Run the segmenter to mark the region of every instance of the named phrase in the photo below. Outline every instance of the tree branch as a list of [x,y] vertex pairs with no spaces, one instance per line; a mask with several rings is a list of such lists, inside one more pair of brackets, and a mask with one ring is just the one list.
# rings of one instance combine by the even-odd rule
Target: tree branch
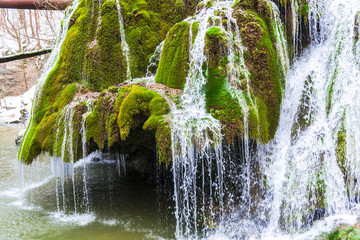
[[9,56],[0,57],[0,63],[4,63],[19,60],[29,58],[46,54],[51,52],[53,50],[51,49],[43,49],[38,51],[26,53],[22,53]]

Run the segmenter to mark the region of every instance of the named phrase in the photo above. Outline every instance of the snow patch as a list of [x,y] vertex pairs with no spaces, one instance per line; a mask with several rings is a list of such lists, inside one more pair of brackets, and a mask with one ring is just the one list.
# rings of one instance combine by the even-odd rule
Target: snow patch
[[24,122],[28,121],[30,112],[31,112],[32,101],[35,91],[35,86],[32,87],[32,88],[22,95],[16,96],[11,96],[0,99],[0,123],[17,123]]

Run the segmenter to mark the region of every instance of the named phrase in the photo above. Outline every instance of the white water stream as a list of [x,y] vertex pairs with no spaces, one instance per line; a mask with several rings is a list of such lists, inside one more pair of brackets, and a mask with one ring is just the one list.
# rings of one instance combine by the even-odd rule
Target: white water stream
[[116,0],[117,6],[120,28],[121,46],[124,53],[126,59],[127,69],[126,79],[129,80],[131,79],[130,60],[130,49],[127,43],[126,38],[124,24],[122,15],[121,10],[121,6],[119,0]]
[[[56,39],[56,41],[52,50],[49,58],[46,63],[44,67],[44,71],[41,75],[36,84],[35,96],[34,97],[30,116],[31,116],[27,130],[24,135],[24,139],[26,139],[28,132],[31,128],[33,123],[33,117],[35,116],[33,112],[36,106],[36,101],[40,98],[42,91],[43,86],[48,76],[55,67],[59,59],[61,50],[68,31],[71,19],[77,8],[80,3],[80,0],[75,0],[67,9],[65,13],[64,19],[62,21],[60,32]],[[21,153],[18,158],[22,159]],[[22,144],[20,147],[20,153],[22,152],[21,150]]]
[[[323,232],[330,231],[341,223],[355,224],[359,214],[357,204],[358,200],[359,188],[357,183],[359,175],[359,165],[357,157],[359,152],[360,140],[358,120],[359,116],[360,87],[359,82],[360,73],[359,56],[359,44],[356,40],[354,30],[358,27],[356,21],[360,6],[360,2],[356,0],[341,0],[323,1],[316,0],[310,1],[311,31],[313,41],[311,45],[300,58],[296,60],[286,79],[286,87],[281,112],[279,127],[273,142],[261,148],[258,152],[267,183],[267,193],[258,213],[253,216],[254,221],[246,221],[234,218],[224,224],[211,238],[218,239],[240,238],[245,239],[313,239]],[[345,154],[346,158],[342,171],[336,155],[336,151],[339,132],[346,132]]]

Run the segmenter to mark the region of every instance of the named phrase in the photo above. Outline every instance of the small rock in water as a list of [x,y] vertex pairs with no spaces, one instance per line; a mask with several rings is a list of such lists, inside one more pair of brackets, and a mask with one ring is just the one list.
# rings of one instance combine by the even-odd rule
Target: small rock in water
[[16,145],[19,146],[20,146],[22,139],[25,133],[25,129],[24,129],[20,131],[17,136],[15,140]]

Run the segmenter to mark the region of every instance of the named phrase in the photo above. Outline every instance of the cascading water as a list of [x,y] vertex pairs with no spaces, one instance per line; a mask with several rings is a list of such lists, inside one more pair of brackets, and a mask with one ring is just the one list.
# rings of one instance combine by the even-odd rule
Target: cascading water
[[129,80],[131,79],[130,60],[130,49],[126,41],[126,38],[124,24],[122,15],[121,10],[121,6],[119,0],[116,0],[118,13],[119,22],[120,28],[121,46],[122,50],[124,53],[126,60],[127,68],[127,72],[126,76],[127,80]]
[[[222,191],[222,178],[219,174],[216,179],[212,179],[212,171],[222,172],[223,165],[222,160],[221,137],[221,127],[220,122],[207,113],[205,106],[205,97],[203,91],[206,80],[202,68],[207,59],[204,52],[206,31],[209,27],[209,18],[213,16],[215,9],[220,9],[221,5],[215,1],[213,7],[200,11],[194,18],[187,20],[192,24],[199,21],[199,29],[193,44],[193,38],[192,29],[190,26],[190,68],[181,102],[181,108],[174,108],[171,113],[172,117],[172,132],[173,170],[174,186],[175,216],[177,221],[176,232],[176,237],[180,238],[193,236],[197,237],[198,208],[199,198],[202,202],[202,217],[206,219],[205,212],[206,203],[209,210],[213,210],[213,194],[217,195],[221,205]],[[203,196],[197,196],[198,188],[205,187],[205,178],[211,183],[207,193],[203,188]],[[198,177],[202,177],[202,187],[197,182]],[[212,166],[212,158],[216,158],[216,166]],[[208,2],[204,0],[204,5]],[[211,222],[211,212],[209,216]],[[200,168],[202,172],[198,172]]]
[[[320,217],[345,212],[356,199],[359,189],[356,185],[358,168],[358,164],[355,156],[358,151],[358,127],[354,119],[358,118],[358,97],[359,85],[357,80],[360,75],[356,52],[358,45],[354,31],[355,27],[355,20],[359,10],[358,1],[334,1],[310,1],[311,9],[310,13],[312,26],[320,26],[319,31],[310,31],[316,35],[311,36],[315,41],[308,50],[295,64],[287,79],[287,85],[281,115],[279,127],[274,142],[271,146],[271,160],[266,172],[269,179],[272,201],[270,215],[270,227],[277,229],[282,228],[287,231],[297,231]],[[338,149],[340,135],[347,133],[343,149]],[[344,151],[346,156],[343,160],[339,159],[339,151]]]
[[[344,222],[349,221],[353,223],[353,218],[340,214],[355,213],[359,192],[358,179],[359,165],[356,157],[359,150],[359,130],[356,121],[359,117],[359,86],[358,79],[360,75],[358,58],[359,46],[357,33],[358,23],[359,1],[334,1],[310,1],[310,30],[313,41],[310,47],[294,64],[287,77],[285,95],[283,101],[279,126],[274,141],[267,146],[260,147],[257,156],[261,158],[262,170],[266,177],[267,195],[259,208],[257,215],[265,224],[254,223],[247,225],[248,229],[244,232],[239,221],[233,219],[224,230],[219,230],[216,237],[240,237],[246,239],[313,239],[322,232],[329,231],[336,226],[336,217]],[[323,220],[311,227],[314,221],[324,217],[328,217]],[[307,229],[306,233],[299,233]]]
[[[270,4],[271,10],[271,17],[274,35],[275,35],[276,43],[275,41],[277,53],[279,63],[278,63],[281,67],[281,71],[280,73],[282,78],[285,78],[287,73],[288,72],[290,63],[288,54],[287,47],[288,46],[285,34],[285,30],[280,18],[280,14],[277,5],[273,2],[269,0],[268,1],[269,6]],[[296,32],[297,26],[296,21],[297,17],[295,4],[293,0],[291,3],[294,10],[292,14],[294,15],[293,20],[293,27],[295,30],[293,35],[294,39],[294,42],[297,42],[296,38],[297,34]],[[294,46],[294,51],[296,51],[297,46]]]
[[[256,99],[251,96],[252,92],[249,75],[244,59],[244,49],[240,37],[240,30],[233,16],[232,1],[215,1],[210,8],[204,7],[193,17],[186,19],[190,26],[190,68],[180,105],[171,110],[174,192],[176,227],[175,238],[180,239],[206,237],[210,239],[314,239],[320,232],[332,230],[339,214],[354,213],[359,197],[359,165],[357,158],[360,148],[360,133],[357,122],[360,116],[359,105],[360,86],[357,80],[360,75],[360,64],[358,59],[360,53],[359,32],[359,0],[310,0],[309,24],[312,41],[311,45],[300,58],[296,60],[286,79],[286,86],[279,126],[274,141],[266,146],[257,146],[257,153],[251,153],[248,123],[249,107],[256,109]],[[226,35],[229,60],[226,71],[231,95],[237,99],[243,111],[244,135],[239,147],[244,163],[235,169],[236,162],[226,158],[222,153],[233,149],[223,149],[220,122],[209,114],[206,109],[204,87],[207,81],[204,66],[208,63],[205,51],[207,30],[212,27],[219,27]],[[86,161],[88,147],[85,136],[87,115],[93,110],[90,102],[82,119],[81,130],[83,159],[74,165],[74,155],[77,148],[73,144],[73,110],[71,106],[66,107],[59,122],[66,122],[62,135],[59,131],[56,137],[62,137],[62,141],[57,141],[61,150],[61,158],[52,158],[53,175],[56,179],[56,202],[58,212],[70,212],[68,201],[72,198],[66,188],[65,177],[71,176],[75,214],[81,209],[76,191],[82,190],[84,211],[90,212],[88,172]],[[284,31],[276,5],[270,1],[266,2],[271,6],[272,28],[276,41],[277,56],[284,76],[289,68],[289,59]],[[257,209],[253,209],[251,192],[254,187],[252,160],[258,158],[266,192],[264,199],[258,199]],[[119,1],[117,0],[122,46],[127,62],[127,79],[131,78],[129,63],[129,51],[126,42]],[[293,10],[293,25],[294,51],[297,51],[299,29],[297,17],[297,0],[290,2]],[[126,173],[125,159],[129,156],[117,154],[115,161],[116,173],[119,177]],[[102,176],[102,180],[108,182],[111,207],[115,206],[112,195],[114,191],[110,176]],[[159,44],[148,68],[156,66],[163,45]],[[232,193],[226,184],[225,178],[233,180],[234,185],[242,185]],[[76,177],[74,168],[83,166],[80,181]],[[54,55],[49,68],[50,72],[59,55]],[[197,21],[200,27],[195,35],[192,25]],[[103,161],[101,153],[95,152],[92,156]],[[67,19],[63,25],[62,34],[66,34]],[[232,194],[242,200],[232,202]],[[60,161],[68,157],[70,165]],[[227,27],[220,19],[225,16]],[[211,1],[205,0],[201,3],[205,6]],[[225,206],[239,202],[239,206]],[[147,77],[151,77],[152,71],[148,71]],[[325,216],[325,220],[314,222]],[[106,171],[111,172],[110,165]],[[57,45],[61,47],[61,40]]]
[[[25,133],[24,138],[25,139],[27,138],[28,130],[31,129],[33,123],[34,111],[33,113],[37,101],[41,94],[43,86],[48,76],[55,67],[59,59],[60,53],[67,34],[72,17],[81,1],[79,0],[75,0],[66,10],[64,19],[62,21],[60,32],[56,39],[56,41],[52,50],[51,54],[44,67],[44,71],[41,76],[37,81],[35,95],[33,99],[33,102],[30,116],[31,116],[27,130]],[[22,153],[21,148],[24,146],[22,142],[19,152]],[[18,159],[22,159],[21,153]]]
[[[239,28],[236,20],[233,16],[232,1],[218,1],[213,4],[211,8],[203,9],[193,18],[188,20],[191,24],[198,21],[200,27],[194,41],[192,37],[193,33],[190,29],[190,69],[182,99],[181,108],[172,110],[172,136],[174,187],[174,196],[176,205],[175,214],[177,221],[177,229],[176,236],[179,238],[191,236],[197,238],[196,222],[204,220],[205,229],[211,225],[215,215],[222,217],[223,198],[227,194],[227,209],[239,209],[249,218],[252,205],[251,186],[254,182],[251,163],[250,142],[248,120],[249,106],[257,112],[256,101],[252,96],[252,91],[250,81],[250,74],[245,64],[244,55],[245,48],[242,43]],[[221,134],[219,123],[208,114],[205,109],[205,97],[203,93],[206,79],[202,72],[203,65],[207,60],[204,55],[205,39],[206,31],[211,27],[220,28],[227,38],[228,62],[226,70],[229,83],[228,88],[233,97],[238,100],[244,114],[243,118],[244,128],[243,140],[239,145],[243,161],[240,168],[233,169],[238,163],[230,159],[225,160],[222,155]],[[280,75],[285,76],[289,66],[286,41],[276,5],[269,1],[272,11],[274,32],[276,40],[276,47],[280,65],[282,66]],[[224,193],[224,189],[229,190],[223,180],[225,173],[231,183],[239,186],[231,188],[237,192]],[[244,205],[238,207],[230,206],[234,196]],[[196,192],[200,186],[198,178],[202,178],[202,191]],[[206,193],[206,184],[215,185],[215,189],[209,188]],[[222,24],[222,15],[226,20],[226,25]],[[197,214],[205,219],[197,220]],[[215,214],[212,209],[219,209]],[[220,202],[214,204],[215,198]],[[216,163],[214,167],[212,161]],[[207,4],[206,0],[203,5]],[[201,206],[198,210],[197,206]]]
[[153,81],[155,77],[156,73],[156,70],[153,74],[154,69],[157,69],[160,59],[162,50],[163,50],[164,41],[160,43],[156,48],[153,55],[150,57],[148,66],[147,68],[146,77],[151,79]]
[[[257,216],[252,216],[260,222],[243,222],[241,218],[222,221],[220,230],[213,236],[226,238],[257,239],[286,239],[290,238],[305,239],[312,239],[324,231],[330,231],[336,222],[336,217],[329,217],[325,219],[326,224],[317,224],[309,231],[303,234],[296,233],[312,225],[315,220],[328,216],[350,213],[358,199],[358,179],[359,165],[356,160],[359,139],[356,121],[358,117],[358,91],[359,64],[357,59],[359,51],[358,34],[358,24],[359,4],[355,1],[310,1],[310,31],[313,41],[309,49],[295,63],[287,78],[287,84],[278,131],[273,142],[267,146],[259,146],[256,157],[261,158],[262,170],[266,177],[267,192],[265,199],[259,204]],[[277,49],[284,73],[288,70],[289,62],[286,52],[286,43],[276,6],[271,2],[272,8],[272,17],[276,24],[274,28],[278,44]],[[294,44],[297,44],[298,27],[294,18]],[[174,170],[178,166],[174,162]],[[293,2],[293,8],[298,9]]]

